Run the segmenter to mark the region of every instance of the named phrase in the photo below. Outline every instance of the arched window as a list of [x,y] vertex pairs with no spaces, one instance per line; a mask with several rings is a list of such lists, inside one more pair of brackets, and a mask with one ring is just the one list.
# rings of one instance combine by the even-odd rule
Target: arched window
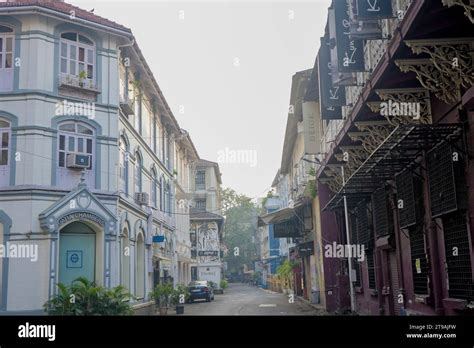
[[7,91],[12,89],[13,85],[13,72],[14,44],[14,40],[13,29],[7,26],[0,24],[0,91]]
[[135,173],[135,193],[142,192],[142,166],[143,168],[142,158],[139,152],[136,153]]
[[158,183],[157,174],[155,168],[152,168],[151,175],[152,173],[151,184],[151,203],[153,207],[157,207],[158,205],[157,197],[158,191],[157,193],[158,187]]
[[120,155],[119,162],[120,160],[119,167],[119,189],[127,194],[128,194],[128,156],[129,158],[128,149],[128,144],[126,138],[123,136],[121,136],[119,142],[119,152],[120,150],[119,157]]
[[0,187],[9,185],[10,173],[10,164],[11,142],[11,125],[7,120],[0,119]]
[[165,205],[164,209],[165,213],[169,215],[170,213],[170,187],[169,182],[166,182],[164,190],[164,205]]
[[159,210],[162,211],[164,210],[163,203],[163,177],[160,177],[158,184],[158,188],[159,206]]
[[59,124],[58,160],[58,166],[61,168],[69,168],[68,161],[68,157],[75,154],[82,155],[90,156],[90,164],[87,170],[92,170],[94,161],[94,130],[84,123],[70,121]]
[[145,296],[145,253],[144,238],[144,234],[143,230],[140,230],[137,236],[136,249],[136,294],[135,294],[138,299],[143,299]]
[[60,68],[61,74],[72,76],[81,77],[85,80],[95,81],[95,47],[94,42],[85,36],[74,32],[66,32],[61,34],[60,47]]

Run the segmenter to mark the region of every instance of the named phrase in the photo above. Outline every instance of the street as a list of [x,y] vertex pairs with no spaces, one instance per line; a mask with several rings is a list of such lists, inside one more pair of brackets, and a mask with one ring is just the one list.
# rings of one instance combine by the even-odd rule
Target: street
[[289,303],[287,296],[283,294],[274,292],[245,284],[237,283],[231,283],[223,295],[215,294],[215,300],[209,303],[202,300],[199,300],[193,303],[185,305],[185,315],[321,315],[324,313],[319,311],[311,306],[296,299],[294,303]]

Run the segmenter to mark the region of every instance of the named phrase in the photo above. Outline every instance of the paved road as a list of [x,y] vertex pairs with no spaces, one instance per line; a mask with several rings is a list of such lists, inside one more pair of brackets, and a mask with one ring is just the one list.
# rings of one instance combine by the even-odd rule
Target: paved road
[[306,304],[297,300],[293,303],[289,303],[288,296],[259,288],[245,284],[230,284],[223,295],[215,294],[215,300],[210,303],[199,300],[191,304],[185,304],[185,315],[321,315],[321,312]]

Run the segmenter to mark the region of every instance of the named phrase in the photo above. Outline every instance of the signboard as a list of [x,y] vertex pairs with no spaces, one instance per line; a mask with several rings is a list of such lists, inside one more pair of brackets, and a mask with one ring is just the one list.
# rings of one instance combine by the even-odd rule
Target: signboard
[[217,251],[200,251],[198,252],[198,256],[217,256],[219,255],[219,251],[215,250]]
[[67,250],[66,253],[66,268],[82,268],[83,264],[82,260],[83,252],[80,250]]
[[105,226],[105,223],[103,219],[96,215],[92,213],[86,212],[76,212],[65,215],[64,217],[60,218],[58,222],[58,226],[60,227],[73,221],[88,221],[93,222],[101,226]]
[[157,235],[153,236],[153,240],[152,238],[153,243],[160,243],[164,242],[165,236],[163,235]]
[[346,104],[345,88],[342,86],[333,86],[332,79],[330,55],[329,38],[326,36],[321,38],[321,44],[318,56],[319,84],[320,96],[321,118],[326,120],[337,119],[342,119],[342,111],[341,106]]
[[389,18],[393,17],[392,0],[356,0],[357,6],[357,19],[364,19]]
[[347,73],[352,72],[365,71],[363,41],[350,38],[350,24],[351,20],[349,14],[350,12],[351,0],[339,0],[333,2],[334,8],[334,16],[329,17],[334,21],[330,26],[334,31],[330,37],[335,37],[336,43],[335,47],[337,55],[337,71],[341,73]]
[[317,154],[321,152],[321,130],[320,132],[321,124],[318,103],[313,101],[303,102],[302,105],[303,117],[304,139],[304,148],[305,154]]

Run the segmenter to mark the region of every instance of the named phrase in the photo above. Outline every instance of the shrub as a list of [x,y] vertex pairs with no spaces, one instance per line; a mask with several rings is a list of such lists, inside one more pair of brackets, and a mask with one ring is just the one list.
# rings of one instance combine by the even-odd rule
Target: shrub
[[224,279],[223,278],[220,282],[220,288],[224,290],[228,287],[228,281]]
[[61,283],[57,284],[59,292],[51,299],[44,304],[45,311],[51,315],[66,315],[75,316],[98,315],[132,315],[132,310],[129,301],[132,297],[125,289],[124,287],[120,286],[110,289],[99,286],[83,277],[79,277],[68,286]]

